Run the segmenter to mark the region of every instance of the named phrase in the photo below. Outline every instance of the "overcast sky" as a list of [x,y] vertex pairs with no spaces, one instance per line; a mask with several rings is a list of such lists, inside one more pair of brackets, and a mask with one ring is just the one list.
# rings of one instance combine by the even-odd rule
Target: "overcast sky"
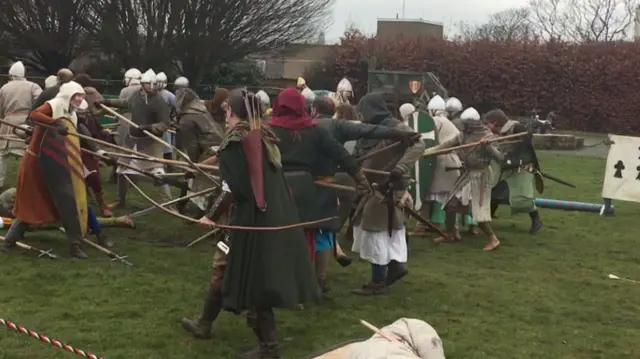
[[[474,23],[483,23],[490,14],[515,7],[527,6],[528,0],[405,0],[405,19],[420,19],[444,24],[445,35],[456,31],[456,25],[461,21],[468,21]],[[336,0],[332,25],[327,30],[326,39],[328,43],[336,42],[344,32],[347,24],[353,23],[360,29],[369,34],[374,34],[376,30],[376,22],[378,18],[389,18],[402,17],[402,0]]]

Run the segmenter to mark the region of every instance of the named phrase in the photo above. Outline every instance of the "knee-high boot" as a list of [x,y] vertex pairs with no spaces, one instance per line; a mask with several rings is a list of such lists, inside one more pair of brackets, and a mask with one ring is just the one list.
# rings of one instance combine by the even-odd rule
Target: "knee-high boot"
[[315,268],[316,276],[318,283],[323,293],[327,293],[329,291],[329,287],[327,285],[327,279],[328,269],[332,254],[330,250],[325,250],[320,252],[316,252],[315,264]]
[[241,359],[275,359],[280,358],[280,352],[276,334],[275,316],[272,309],[260,309],[256,311],[256,330],[254,330],[259,340],[259,346],[253,350],[242,354],[238,356]]
[[202,314],[197,319],[193,320],[186,318],[182,318],[182,327],[187,331],[193,334],[194,337],[198,339],[205,339],[210,337],[212,325],[222,309],[222,294],[220,290],[210,287],[205,297]]

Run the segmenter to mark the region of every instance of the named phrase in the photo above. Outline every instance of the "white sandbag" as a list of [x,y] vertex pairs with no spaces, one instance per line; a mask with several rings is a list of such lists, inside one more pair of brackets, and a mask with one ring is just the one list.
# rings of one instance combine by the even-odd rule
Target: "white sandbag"
[[399,343],[391,342],[387,339],[376,334],[366,341],[349,346],[349,350],[344,357],[344,359],[445,359],[445,356],[442,341],[433,327],[421,320],[406,318],[401,318],[392,324],[380,329],[385,333],[389,333],[405,342]]

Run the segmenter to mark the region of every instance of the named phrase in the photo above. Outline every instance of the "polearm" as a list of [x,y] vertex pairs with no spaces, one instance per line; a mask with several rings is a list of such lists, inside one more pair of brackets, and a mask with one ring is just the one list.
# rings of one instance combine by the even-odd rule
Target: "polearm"
[[[154,162],[158,163],[165,164],[182,167],[192,172],[196,170],[190,168],[188,162],[173,160],[169,160],[161,158],[153,157],[144,157],[137,155],[124,154],[120,153],[112,152],[105,152],[110,156],[115,156],[132,159],[143,161]],[[201,169],[212,170],[217,171],[219,167],[198,163],[194,164]]]
[[[400,207],[397,202],[395,206],[404,211],[419,222],[429,228],[435,231],[442,236],[446,238],[446,234],[441,230],[430,222],[424,218],[416,211],[406,206]],[[337,184],[321,181],[314,181],[315,184],[322,187],[329,188],[337,190],[341,190],[355,192],[356,188],[355,187]],[[379,200],[383,200],[384,197],[374,192],[374,197]]]
[[[16,244],[19,248],[37,253],[38,253],[38,257],[47,257],[51,259],[60,259],[58,256],[52,253],[52,249],[45,251],[37,248],[18,241],[17,240]],[[6,241],[5,237],[0,236],[0,240],[6,242]]]
[[[95,143],[124,152],[142,157],[153,157],[139,152],[131,149],[113,144],[109,142],[98,139],[78,133],[73,133],[69,132],[68,135],[74,136]],[[24,129],[26,128],[13,124],[4,120],[0,119],[0,124],[4,124],[13,128],[21,130],[27,132],[33,128]],[[56,128],[52,126],[40,123],[36,124],[48,129],[56,130]]]
[[209,174],[205,172],[200,168],[190,159],[188,155],[176,147],[168,143],[146,129],[142,129],[139,125],[118,113],[112,109],[108,107],[103,104],[100,104],[100,107],[111,114],[115,116],[119,119],[127,123],[134,128],[142,131],[146,135],[151,138],[158,143],[159,143],[177,153],[187,161],[192,167],[197,169],[202,175],[209,179],[218,185],[220,184]]
[[159,204],[158,207],[154,205],[148,208],[126,215],[127,217],[132,218],[138,217],[153,211],[160,207],[165,208],[171,205],[188,199],[205,195],[212,192],[217,189],[214,187],[213,187],[197,192],[178,198],[172,200],[162,204]]
[[461,150],[482,145],[484,143],[490,143],[519,138],[530,134],[527,132],[523,132],[515,134],[504,136],[490,138],[483,140],[471,143],[434,151],[429,151],[428,149],[423,153],[422,157],[429,157],[442,155]]
[[70,346],[70,345],[62,343],[56,339],[52,339],[46,336],[25,328],[14,323],[10,321],[0,318],[0,324],[4,325],[8,328],[14,330],[19,333],[21,333],[40,340],[53,346],[67,351],[81,356],[86,358],[93,359],[104,359],[104,357],[93,354]]

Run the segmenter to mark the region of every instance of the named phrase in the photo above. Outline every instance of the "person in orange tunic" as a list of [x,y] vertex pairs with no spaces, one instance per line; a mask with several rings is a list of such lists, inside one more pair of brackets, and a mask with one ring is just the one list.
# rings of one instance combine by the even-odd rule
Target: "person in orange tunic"
[[[15,218],[8,231],[2,251],[7,252],[16,248],[16,242],[21,239],[30,225],[37,225],[61,221],[66,233],[71,253],[76,258],[84,259],[88,257],[81,249],[81,240],[87,232],[87,197],[84,176],[85,169],[82,163],[80,141],[78,137],[70,134],[80,133],[90,136],[87,129],[79,123],[75,111],[81,104],[85,97],[85,92],[82,86],[72,81],[61,86],[58,95],[53,99],[46,102],[31,113],[31,118],[35,124],[28,148],[21,162],[16,187],[16,199],[13,211]],[[94,150],[89,142],[81,144]]]

